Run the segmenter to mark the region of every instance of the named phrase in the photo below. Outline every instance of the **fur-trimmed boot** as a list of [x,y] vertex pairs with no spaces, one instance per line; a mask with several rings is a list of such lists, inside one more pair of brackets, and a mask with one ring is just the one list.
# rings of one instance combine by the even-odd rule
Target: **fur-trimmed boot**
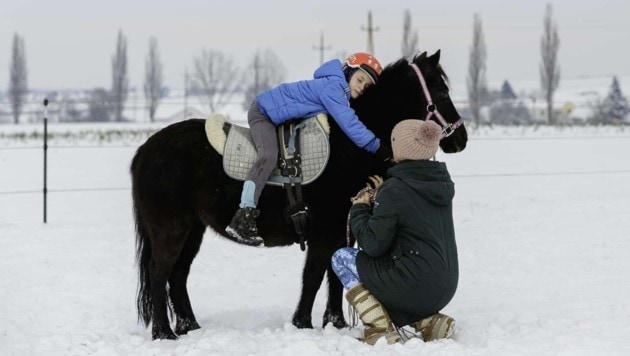
[[346,299],[356,310],[365,327],[362,341],[370,345],[374,345],[381,337],[385,337],[388,344],[393,344],[401,341],[400,336],[394,327],[387,312],[379,301],[367,290],[363,284],[359,284],[346,292]]
[[416,332],[420,334],[425,342],[451,337],[453,333],[455,325],[455,320],[451,317],[447,315],[439,313],[435,314],[414,323],[411,325],[415,328]]

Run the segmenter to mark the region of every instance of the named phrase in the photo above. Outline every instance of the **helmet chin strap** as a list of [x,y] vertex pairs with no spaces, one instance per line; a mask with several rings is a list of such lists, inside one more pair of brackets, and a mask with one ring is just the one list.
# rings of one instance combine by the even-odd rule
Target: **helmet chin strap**
[[439,111],[436,104],[433,103],[431,95],[429,91],[425,80],[419,67],[414,63],[410,61],[410,65],[414,70],[419,80],[424,93],[425,98],[427,102],[427,108],[426,106],[427,114],[424,120],[429,120],[433,116],[437,117],[437,121],[442,127],[442,138],[450,136],[457,128],[463,124],[463,118],[460,117],[459,120],[452,124],[447,122]]

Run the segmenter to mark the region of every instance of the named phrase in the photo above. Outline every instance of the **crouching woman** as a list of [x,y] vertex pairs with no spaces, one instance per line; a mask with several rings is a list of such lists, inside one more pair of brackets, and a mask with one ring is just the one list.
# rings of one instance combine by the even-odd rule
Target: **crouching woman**
[[389,169],[385,182],[379,176],[369,177],[375,189],[364,189],[353,199],[349,221],[352,232],[357,240],[359,248],[343,248],[335,252],[332,258],[332,266],[347,290],[346,299],[356,310],[365,327],[363,341],[372,345],[384,336],[390,344],[402,341],[397,329],[410,324],[425,341],[451,337],[456,322],[449,316],[439,313],[452,299],[456,291],[459,275],[457,251],[452,213],[452,202],[454,195],[454,185],[445,164],[431,159],[437,151],[442,129],[433,121],[405,120],[396,125],[391,135],[394,165]]

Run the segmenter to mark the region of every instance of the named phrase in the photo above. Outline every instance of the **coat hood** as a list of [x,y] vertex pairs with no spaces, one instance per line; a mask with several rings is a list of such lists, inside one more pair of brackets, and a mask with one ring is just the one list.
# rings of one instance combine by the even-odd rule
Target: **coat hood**
[[320,67],[316,69],[313,75],[314,79],[333,76],[340,77],[345,82],[345,77],[342,68],[342,63],[337,59],[333,59],[322,64]]
[[450,204],[454,197],[454,185],[449,174],[445,163],[443,162],[424,160],[407,160],[398,163],[387,171],[388,176],[400,178],[411,187],[430,202],[435,205],[441,206]]

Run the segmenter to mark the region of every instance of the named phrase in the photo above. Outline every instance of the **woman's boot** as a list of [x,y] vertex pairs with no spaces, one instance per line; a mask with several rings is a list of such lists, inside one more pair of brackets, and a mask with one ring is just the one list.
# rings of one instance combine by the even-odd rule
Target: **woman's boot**
[[402,341],[394,327],[386,311],[380,302],[367,290],[363,284],[359,284],[346,292],[346,299],[356,310],[365,327],[362,341],[373,346],[382,336],[386,338],[388,344],[392,344]]
[[455,320],[451,317],[447,315],[438,313],[411,324],[422,337],[425,342],[451,337],[453,333],[455,324]]

